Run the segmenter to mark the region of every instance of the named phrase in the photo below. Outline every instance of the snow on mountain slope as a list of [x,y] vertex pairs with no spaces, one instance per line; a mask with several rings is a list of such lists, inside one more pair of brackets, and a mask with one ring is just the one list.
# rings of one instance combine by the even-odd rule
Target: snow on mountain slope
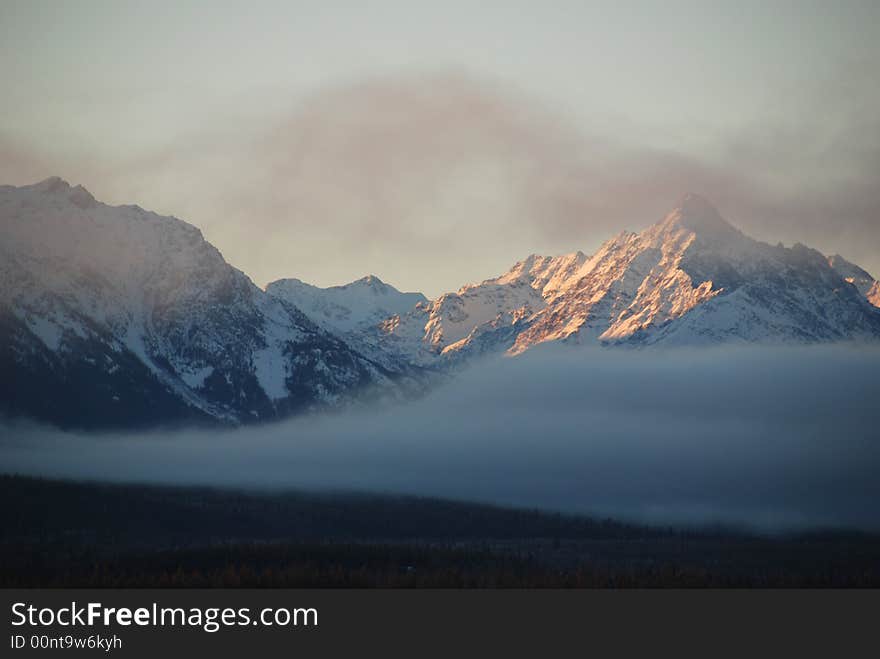
[[403,293],[371,274],[363,278],[342,286],[323,288],[316,287],[294,278],[275,281],[266,286],[266,292],[275,297],[285,300],[300,309],[310,320],[330,331],[346,333],[376,324],[392,316],[405,313],[420,303],[427,302],[427,298],[421,293]]
[[[850,285],[821,253],[799,244],[787,248],[781,245],[773,246],[748,238],[722,220],[715,209],[703,200],[704,211],[698,213],[689,207],[686,199],[680,225],[693,232],[693,241],[682,254],[675,270],[712,293],[686,309],[686,313],[673,313],[657,322],[648,323],[631,332],[608,333],[604,338],[628,339],[649,344],[670,343],[690,345],[709,342],[808,343],[854,340],[880,340],[880,316],[856,287]],[[707,230],[706,226],[689,225],[688,218],[713,217],[716,230]],[[727,228],[717,224],[719,219]]]
[[261,292],[244,274],[228,265],[197,229],[173,217],[163,217],[134,206],[113,207],[98,202],[83,188],[52,178],[32,186],[0,188],[0,348],[3,352],[2,399],[7,413],[24,413],[47,406],[38,389],[61,392],[52,421],[86,426],[122,418],[128,423],[149,423],[154,413],[165,419],[216,419],[233,422],[273,418],[294,410],[335,402],[361,385],[386,380],[383,371],[322,330],[289,303]]
[[547,257],[534,254],[513,266],[508,272],[493,280],[488,280],[497,284],[507,284],[525,280],[545,298],[552,298],[583,269],[588,260],[582,252],[578,252],[555,257]]
[[686,195],[678,206],[661,221],[639,234],[624,232],[603,245],[569,280],[561,283],[547,311],[530,320],[529,326],[517,338],[510,352],[519,353],[538,343],[555,340],[616,342],[670,322],[718,295],[736,280],[733,262],[746,263],[758,257],[756,243],[725,222],[710,204],[696,195]]
[[518,354],[548,341],[627,346],[880,340],[880,285],[867,272],[838,256],[829,258],[804,246],[773,246],[750,239],[723,219],[711,204],[697,195],[686,195],[673,211],[641,233],[621,232],[589,257],[579,251],[555,257],[532,255],[499,276],[428,301],[419,293],[402,293],[373,276],[324,290],[291,278],[272,283],[263,292],[234,267],[189,224],[132,206],[111,207],[98,202],[84,189],[53,178],[29,187],[0,187],[0,413],[25,415],[76,426],[143,425],[181,421],[239,422],[276,418],[297,410],[338,403],[368,385],[391,392],[404,382],[422,388],[425,375],[445,370],[484,353]]
[[465,287],[381,324],[373,342],[397,353],[399,359],[426,365],[439,365],[484,352],[505,351],[515,355],[546,341],[612,344],[692,344],[731,341],[766,342],[809,342],[880,339],[880,314],[867,303],[880,299],[880,287],[866,272],[838,257],[827,258],[799,244],[789,249],[752,240],[727,222],[707,200],[690,193],[664,218],[641,233],[621,232],[588,258],[581,251],[557,257],[531,255],[499,277]]
[[391,317],[376,327],[365,330],[354,345],[376,359],[380,359],[378,352],[423,367],[433,366],[445,359],[457,361],[465,355],[493,350],[501,336],[509,334],[509,328],[516,327],[523,319],[531,316],[545,305],[542,297],[527,280],[515,278],[503,283],[491,280],[462,287],[458,292],[444,294],[436,300],[419,304],[409,312]]
[[513,353],[545,340],[568,338],[577,342],[595,339],[605,342],[649,343],[695,343],[729,341],[770,342],[809,342],[880,338],[880,319],[854,287],[848,286],[822,255],[799,244],[791,248],[769,245],[751,239],[726,222],[708,201],[691,193],[661,221],[639,234],[622,234],[601,248],[579,275],[582,279],[562,285],[564,291],[542,315],[531,320],[530,327],[517,337]]
[[765,260],[746,280],[684,316],[644,337],[638,337],[646,343],[662,343],[686,345],[732,341],[756,343],[811,343],[852,340],[880,340],[880,315],[857,290],[827,266],[827,259],[818,252],[798,244],[791,248],[777,247],[766,249]]

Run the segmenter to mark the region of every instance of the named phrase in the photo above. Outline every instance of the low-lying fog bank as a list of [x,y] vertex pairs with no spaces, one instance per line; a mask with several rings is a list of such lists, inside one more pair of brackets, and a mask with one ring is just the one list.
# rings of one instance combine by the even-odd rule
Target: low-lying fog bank
[[535,507],[662,523],[723,522],[775,530],[828,525],[880,529],[880,348],[838,346],[794,348],[726,348],[656,352],[583,350],[554,347],[515,358],[480,363],[415,404],[299,419],[273,425],[225,431],[177,431],[93,436],[13,422],[0,427],[0,472],[139,482],[386,491]]

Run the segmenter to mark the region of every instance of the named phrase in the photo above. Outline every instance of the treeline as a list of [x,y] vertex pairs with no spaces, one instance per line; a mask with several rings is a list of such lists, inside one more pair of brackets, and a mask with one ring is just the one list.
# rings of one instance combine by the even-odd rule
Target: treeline
[[78,561],[41,560],[36,553],[14,565],[4,562],[0,570],[1,587],[34,587],[261,588],[268,587],[323,588],[609,588],[796,587],[880,587],[880,574],[875,568],[862,571],[832,570],[791,570],[782,565],[745,573],[717,572],[707,567],[661,564],[647,567],[622,564],[601,566],[586,564],[567,570],[553,569],[540,562],[486,551],[474,551],[440,547],[349,544],[293,545],[247,545],[145,553],[109,559],[81,554]]
[[496,538],[554,538],[626,539],[706,534],[705,530],[686,531],[630,525],[610,520],[417,497],[342,493],[322,494],[299,492],[251,492],[188,487],[168,487],[70,482],[0,475],[0,498],[17,504],[0,508],[0,525],[11,536],[52,535],[62,531],[68,536],[112,542],[133,542],[187,544],[195,540],[239,539],[306,540],[419,539],[432,540]]

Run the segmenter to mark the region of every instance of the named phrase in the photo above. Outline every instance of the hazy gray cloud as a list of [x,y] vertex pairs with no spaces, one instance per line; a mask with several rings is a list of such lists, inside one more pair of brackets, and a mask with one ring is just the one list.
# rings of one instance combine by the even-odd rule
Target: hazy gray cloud
[[[690,190],[710,196],[731,220],[759,239],[805,242],[830,253],[838,251],[880,273],[880,194],[875,177],[880,165],[880,123],[874,110],[880,106],[880,94],[855,70],[847,87],[820,84],[814,93],[793,98],[777,113],[768,112],[765,121],[718,137],[705,153],[645,147],[616,136],[586,135],[534,99],[500,86],[461,76],[376,80],[318,95],[271,132],[263,145],[270,168],[260,213],[279,240],[275,249],[318,235],[323,246],[337,246],[341,257],[403,283],[411,281],[436,293],[436,281],[446,281],[451,289],[466,281],[449,276],[459,263],[470,277],[489,276],[532,251],[587,251],[623,228],[639,229],[661,217],[680,194]],[[243,189],[237,205],[243,214],[254,207],[254,195]],[[220,232],[233,231],[242,223],[231,219]],[[271,264],[281,261],[278,253],[267,258]]]
[[45,177],[45,172],[52,168],[51,164],[32,149],[25,146],[10,136],[3,135],[0,131],[0,185],[16,183],[35,182]]
[[516,358],[481,364],[413,404],[296,419],[274,425],[219,432],[185,431],[89,436],[24,425],[7,425],[0,434],[0,470],[63,477],[260,487],[324,488],[399,492],[602,514],[659,522],[729,522],[772,528],[811,526],[857,526],[880,530],[880,481],[876,476],[880,467],[880,350],[865,347],[755,348],[619,352],[549,346]]
[[110,158],[47,159],[19,146],[0,150],[0,175],[16,180],[57,162],[56,170],[117,203],[133,202],[195,222],[229,259],[260,283],[291,275],[328,286],[372,272],[403,288],[435,294],[499,273],[530,252],[590,251],[622,228],[637,230],[660,218],[684,191],[697,191],[713,199],[725,216],[753,236],[770,241],[803,242],[829,253],[838,252],[880,276],[880,198],[875,173],[880,170],[880,96],[869,72],[853,66],[846,83],[817,81],[807,90],[797,86],[784,102],[760,112],[760,118],[721,134],[702,135],[704,146],[649,147],[620,124],[618,132],[591,134],[536,98],[503,84],[460,74],[391,76],[321,89],[259,125],[217,125],[135,156],[122,153]]
[[424,289],[430,296],[498,273],[530,252],[591,251],[620,228],[639,229],[661,216],[688,189],[711,197],[730,220],[761,239],[805,242],[827,252],[838,252],[880,274],[877,177],[880,150],[879,3],[856,0],[840,2],[680,1],[504,3],[382,1],[378,3],[254,0],[245,3],[159,2],[31,2],[0,2],[0,88],[0,183],[22,184],[60,174],[110,203],[133,203],[194,222],[237,265],[259,282],[292,275],[326,286],[374,272],[402,287]]

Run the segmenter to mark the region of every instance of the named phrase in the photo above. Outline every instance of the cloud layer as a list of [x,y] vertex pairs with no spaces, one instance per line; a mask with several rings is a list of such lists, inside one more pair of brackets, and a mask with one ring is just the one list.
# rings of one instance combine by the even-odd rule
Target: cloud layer
[[186,431],[88,436],[17,424],[3,428],[0,461],[2,471],[53,476],[227,486],[316,488],[400,492],[605,515],[664,523],[724,522],[773,529],[818,526],[853,526],[880,530],[880,481],[876,476],[880,467],[880,349],[863,347],[735,348],[666,352],[578,350],[555,346],[473,368],[414,404],[297,419],[275,425],[220,432]]

